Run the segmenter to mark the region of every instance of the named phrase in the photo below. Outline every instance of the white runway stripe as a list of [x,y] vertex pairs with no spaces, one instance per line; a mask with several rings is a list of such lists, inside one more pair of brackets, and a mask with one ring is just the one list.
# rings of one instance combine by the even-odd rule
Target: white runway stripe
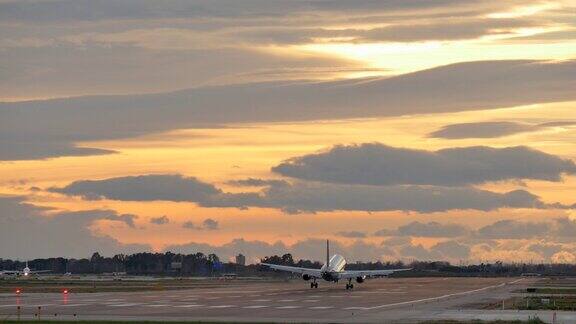
[[110,304],[106,306],[115,307],[129,307],[134,306],[141,305],[144,303],[123,303],[119,304]]
[[145,305],[143,306],[150,307],[169,307],[172,305],[160,304],[151,304],[149,305]]
[[241,308],[248,309],[252,309],[265,308],[270,306],[262,305],[256,305],[252,306],[246,306]]
[[67,307],[74,307],[85,306],[89,304],[62,304],[64,305],[60,305],[58,306]]
[[331,309],[335,307],[332,306],[318,306],[314,307],[309,307],[309,309],[321,310],[326,309]]
[[268,302],[272,300],[270,299],[257,299],[259,300],[254,300],[254,302]]
[[229,308],[238,307],[235,305],[217,305],[213,306],[209,306],[209,308]]
[[186,305],[178,305],[173,307],[184,308],[201,307],[205,305],[197,304],[190,304]]
[[278,309],[294,309],[301,308],[301,306],[281,306],[277,307],[274,308]]

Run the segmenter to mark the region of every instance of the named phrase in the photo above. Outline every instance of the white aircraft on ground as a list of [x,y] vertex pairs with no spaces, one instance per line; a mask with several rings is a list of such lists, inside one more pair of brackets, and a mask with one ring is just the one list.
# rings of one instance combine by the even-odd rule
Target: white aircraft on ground
[[273,269],[283,271],[301,274],[303,280],[307,281],[312,280],[310,284],[310,288],[318,288],[317,279],[323,279],[329,282],[337,282],[340,280],[348,280],[346,287],[347,290],[353,288],[352,280],[354,280],[358,283],[363,283],[366,279],[376,277],[385,277],[395,272],[411,270],[411,268],[407,269],[372,270],[358,270],[352,271],[344,270],[346,263],[345,259],[341,255],[335,254],[330,259],[329,246],[329,241],[327,241],[326,252],[326,262],[320,269],[316,269],[277,265],[265,263],[261,263],[262,265],[267,266]]
[[26,260],[26,265],[24,269],[22,270],[4,270],[0,271],[0,275],[6,275],[21,276],[28,277],[28,276],[37,274],[50,272],[52,270],[31,270],[28,265],[28,263]]

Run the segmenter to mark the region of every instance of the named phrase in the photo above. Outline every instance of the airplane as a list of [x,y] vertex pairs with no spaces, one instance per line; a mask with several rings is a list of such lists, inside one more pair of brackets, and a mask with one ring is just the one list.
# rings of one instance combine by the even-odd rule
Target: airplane
[[347,261],[341,255],[335,254],[330,259],[329,242],[327,239],[326,246],[326,263],[319,269],[306,268],[262,263],[261,264],[272,269],[300,274],[302,275],[302,279],[306,281],[313,280],[310,284],[310,288],[318,288],[317,279],[322,279],[329,282],[337,282],[342,279],[349,281],[346,285],[346,290],[355,288],[351,281],[355,279],[356,283],[363,283],[366,279],[376,277],[385,277],[395,272],[412,270],[411,268],[403,269],[375,270],[344,270]]
[[27,277],[31,275],[37,274],[50,272],[52,270],[31,270],[28,265],[28,261],[26,261],[26,265],[24,269],[22,270],[6,270],[0,271],[0,275],[9,275],[22,276]]

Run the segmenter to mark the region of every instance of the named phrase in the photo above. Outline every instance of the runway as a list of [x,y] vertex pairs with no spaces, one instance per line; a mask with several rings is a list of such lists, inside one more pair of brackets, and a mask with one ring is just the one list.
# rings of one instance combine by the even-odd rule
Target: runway
[[321,282],[319,289],[310,289],[308,283],[301,281],[270,283],[244,283],[232,281],[223,287],[208,289],[204,288],[181,290],[135,292],[68,294],[0,294],[0,315],[4,318],[17,318],[19,309],[21,318],[66,319],[186,320],[266,321],[297,322],[375,322],[387,321],[416,322],[452,312],[456,312],[452,317],[465,315],[464,305],[480,301],[501,299],[526,281],[516,278],[424,278],[394,279],[390,278],[370,280],[362,284],[356,284],[354,290],[345,291],[343,283],[336,284]]

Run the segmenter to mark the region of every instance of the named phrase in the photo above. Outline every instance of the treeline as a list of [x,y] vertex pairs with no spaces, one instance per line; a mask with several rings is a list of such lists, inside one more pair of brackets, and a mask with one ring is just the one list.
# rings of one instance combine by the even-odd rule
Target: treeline
[[[266,267],[255,265],[240,265],[230,262],[222,262],[217,255],[198,253],[185,255],[168,252],[164,253],[140,253],[129,255],[118,254],[112,257],[104,257],[95,252],[90,259],[79,259],[53,258],[29,260],[29,267],[33,270],[49,270],[56,275],[65,273],[82,274],[126,273],[130,275],[185,276],[216,276],[233,273],[242,276],[260,276],[265,275],[290,276],[284,273],[275,273]],[[576,264],[542,264],[520,263],[505,263],[501,262],[464,265],[454,265],[444,261],[416,261],[405,263],[401,261],[389,262],[379,262],[360,262],[347,264],[346,270],[370,270],[409,268],[413,270],[394,274],[398,276],[432,276],[437,275],[448,276],[516,276],[524,274],[557,275],[569,276],[576,275]],[[264,257],[261,261],[267,263],[310,268],[321,268],[322,262],[306,260],[295,260],[291,254]],[[0,259],[0,270],[22,270],[25,266],[25,262]]]
[[[55,274],[63,274],[67,273],[78,274],[105,274],[124,273],[134,275],[167,275],[190,276],[208,276],[228,273],[245,272],[257,272],[256,266],[242,266],[232,263],[222,263],[217,255],[198,253],[185,255],[168,252],[164,253],[140,253],[129,255],[120,254],[112,257],[104,257],[95,252],[90,259],[71,259],[61,258],[35,259],[28,262],[29,267],[33,270],[49,270]],[[25,266],[25,262],[0,259],[0,270],[22,270]]]

